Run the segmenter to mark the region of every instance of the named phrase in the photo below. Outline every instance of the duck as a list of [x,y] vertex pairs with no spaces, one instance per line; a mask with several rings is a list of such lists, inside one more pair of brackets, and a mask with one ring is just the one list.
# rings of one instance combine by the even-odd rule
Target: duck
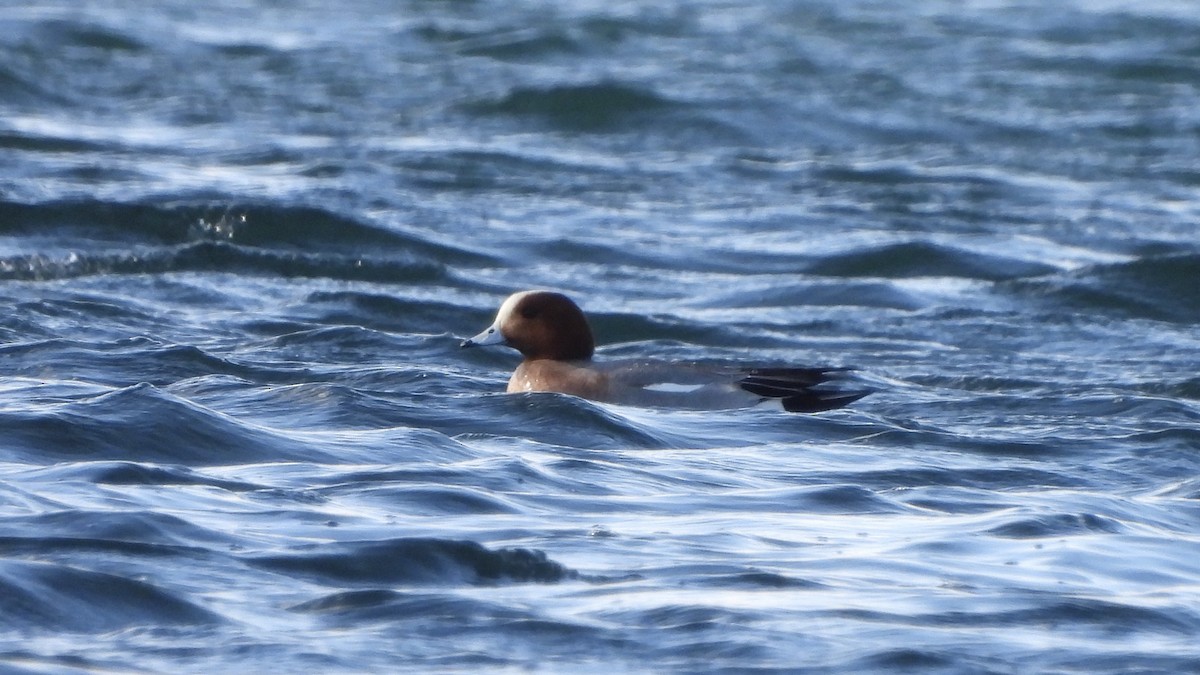
[[506,392],[557,392],[604,403],[649,407],[712,410],[752,407],[770,400],[778,400],[786,412],[813,413],[842,408],[870,394],[870,390],[842,390],[827,384],[842,377],[850,368],[751,366],[746,365],[638,359],[600,361],[595,358],[595,338],[584,313],[576,303],[563,293],[545,290],[527,290],[514,293],[502,302],[492,324],[475,336],[462,341],[461,348],[504,346],[516,349],[523,358],[510,377]]

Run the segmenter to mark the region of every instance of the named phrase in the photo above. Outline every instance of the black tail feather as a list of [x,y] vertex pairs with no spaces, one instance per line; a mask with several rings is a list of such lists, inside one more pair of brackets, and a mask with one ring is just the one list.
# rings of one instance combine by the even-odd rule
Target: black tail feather
[[783,409],[789,412],[814,413],[841,408],[870,394],[872,390],[860,390],[851,392],[822,392],[791,396],[782,398]]
[[785,410],[791,412],[818,412],[841,408],[870,394],[870,390],[843,391],[814,389],[818,385],[826,382],[851,369],[847,368],[760,368],[747,371],[747,376],[737,382],[741,388],[758,396],[780,399]]

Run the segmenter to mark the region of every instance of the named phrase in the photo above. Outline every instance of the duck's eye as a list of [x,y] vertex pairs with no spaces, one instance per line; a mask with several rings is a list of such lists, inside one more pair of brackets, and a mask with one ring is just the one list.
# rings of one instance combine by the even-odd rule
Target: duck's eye
[[521,316],[526,319],[533,319],[537,317],[540,313],[538,309],[534,308],[527,308],[520,311]]

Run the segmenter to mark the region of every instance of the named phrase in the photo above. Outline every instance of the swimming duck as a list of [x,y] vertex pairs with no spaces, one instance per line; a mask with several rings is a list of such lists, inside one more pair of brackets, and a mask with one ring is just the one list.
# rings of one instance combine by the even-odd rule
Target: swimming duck
[[849,369],[842,368],[758,367],[644,360],[594,361],[595,341],[583,311],[568,296],[552,291],[535,290],[514,293],[503,302],[492,325],[477,335],[460,343],[463,348],[503,344],[516,349],[525,357],[509,379],[508,393],[541,391],[565,393],[597,401],[638,406],[713,410],[746,407],[776,398],[788,412],[819,412],[843,407],[871,393],[865,390],[847,391],[819,387]]

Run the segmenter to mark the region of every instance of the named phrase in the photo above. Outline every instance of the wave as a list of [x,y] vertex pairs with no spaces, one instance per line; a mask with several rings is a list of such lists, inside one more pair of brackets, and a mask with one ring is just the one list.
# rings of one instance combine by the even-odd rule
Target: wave
[[72,252],[59,256],[39,254],[22,255],[0,258],[0,280],[47,281],[100,275],[155,274],[178,272],[220,272],[290,278],[324,278],[391,283],[424,283],[441,280],[446,276],[445,266],[438,262],[408,255],[403,259],[309,253],[285,253],[258,249],[221,242],[201,242],[164,248],[110,253],[84,253]]
[[476,102],[473,107],[477,112],[499,114],[526,115],[551,119],[565,126],[592,127],[606,126],[623,115],[652,112],[678,105],[653,91],[637,86],[612,82],[600,82],[589,84],[562,84],[537,88],[533,86],[519,86],[498,99],[490,102]]
[[404,584],[437,585],[491,585],[501,583],[524,582],[551,583],[580,578],[578,573],[550,559],[540,551],[518,548],[490,549],[472,541],[429,538],[402,538],[382,541],[328,544],[320,553],[300,553],[249,558],[248,563],[277,572],[295,575],[338,586],[349,584],[370,586]]
[[524,620],[536,616],[535,612],[511,605],[437,592],[414,593],[383,589],[369,589],[337,592],[291,606],[289,611],[320,616],[324,620],[335,624],[358,625],[362,622],[383,620],[427,622],[433,617],[452,620],[460,626],[472,617],[480,617],[484,620]]
[[601,15],[586,15],[578,17],[558,16],[549,21],[535,21],[496,26],[490,23],[448,25],[431,22],[417,28],[415,34],[427,41],[443,45],[464,56],[475,56],[510,62],[536,62],[557,57],[604,53],[634,37],[677,37],[685,24],[676,15],[654,16],[642,13],[637,18]]
[[4,440],[4,460],[30,462],[108,460],[181,464],[191,466],[296,460],[317,461],[334,461],[338,459],[316,446],[208,409],[147,384],[140,384],[96,396],[54,405],[40,405],[28,410],[0,411],[0,435]]
[[[400,283],[427,282],[444,278],[447,265],[471,265],[494,261],[491,256],[382,228],[318,208],[290,206],[213,207],[193,205],[149,205],[82,200],[29,204],[0,201],[0,234],[33,240],[44,251],[0,257],[0,279],[40,281],[113,274],[158,274],[172,272],[217,272],[288,277],[314,277]],[[77,251],[81,241],[91,242],[90,251]]]
[[42,44],[59,48],[81,47],[105,51],[136,53],[142,52],[148,49],[148,45],[129,32],[88,21],[61,19],[47,19],[31,25],[27,37],[34,39]]
[[917,295],[888,282],[837,280],[828,282],[808,283],[776,283],[763,288],[746,291],[737,291],[707,299],[705,305],[717,308],[741,307],[748,308],[811,306],[846,307],[864,307],[913,311],[925,308],[929,303]]
[[8,55],[19,55],[19,58],[6,58],[7,63],[0,67],[0,98],[8,105],[26,106],[41,105],[70,106],[72,96],[42,85],[39,80],[51,81],[55,78],[39,77],[39,73],[65,67],[64,60],[69,61],[72,55],[85,50],[97,56],[108,53],[138,54],[145,51],[146,45],[128,32],[85,21],[49,19],[35,21],[19,20],[4,20],[4,38],[1,46]]
[[197,625],[223,623],[219,616],[148,582],[112,574],[85,570],[58,564],[2,560],[0,564],[0,628],[17,631],[39,628],[57,632],[104,633],[136,626]]
[[[222,547],[229,545],[231,540],[225,535],[205,529],[173,515],[148,511],[106,511],[64,509],[33,515],[7,518],[0,526],[0,546],[8,552],[25,549],[42,552],[99,551],[156,557],[193,553],[198,545]],[[103,463],[93,469],[86,464],[61,465],[29,472],[31,476],[39,479],[105,482]],[[173,472],[169,469],[159,469],[151,482],[138,484],[160,485],[181,484],[165,477]],[[195,485],[215,485],[206,481],[195,481]]]
[[417,29],[416,34],[428,41],[444,44],[463,56],[482,56],[504,61],[535,61],[563,54],[578,54],[586,48],[571,32],[553,26],[527,27],[505,30],[475,31],[445,28],[430,24]]
[[[68,111],[98,100],[102,97],[94,96],[98,83],[111,76],[113,60],[137,59],[151,53],[152,47],[141,39],[146,36],[121,27],[108,26],[99,21],[73,18],[22,18],[5,16],[0,47],[8,57],[0,68],[0,99],[13,108],[30,110],[41,116],[49,107]],[[36,10],[29,15],[36,16]]]
[[[599,159],[595,156],[574,156],[555,153],[533,152],[526,148],[516,151],[489,149],[460,150],[440,148],[432,151],[407,153],[394,159],[395,165],[405,181],[419,190],[442,193],[450,189],[471,197],[481,192],[511,194],[523,200],[534,194],[575,195],[585,199],[609,196],[623,198],[645,188],[644,179],[628,171],[627,167]],[[572,180],[563,180],[566,175],[572,176]]]
[[[605,80],[591,83],[542,86],[517,86],[498,98],[476,100],[461,106],[466,112],[483,117],[504,117],[533,122],[566,132],[603,134],[652,131],[665,137],[682,140],[688,144],[721,142],[745,143],[750,132],[730,121],[717,109],[671,98],[645,86]],[[637,137],[643,148],[654,143],[643,134]]]
[[984,253],[923,241],[913,241],[856,250],[826,257],[809,265],[807,271],[812,274],[839,277],[874,277],[897,278],[924,277],[956,277],[994,281],[1040,276],[1058,271],[1059,268],[1046,264],[1004,256]]
[[[393,452],[411,450],[423,458],[458,459],[476,455],[467,447],[436,430],[438,425],[416,426],[404,424],[414,407],[436,417],[439,408],[419,396],[415,405],[398,404],[385,409],[381,401],[373,410],[377,418],[368,418],[357,409],[333,412],[342,428],[304,429],[309,417],[329,413],[323,409],[324,400],[284,400],[294,388],[267,387],[278,403],[287,407],[274,419],[256,414],[262,406],[251,393],[245,406],[225,398],[219,400],[224,413],[150,385],[141,384],[74,401],[37,404],[28,410],[0,411],[0,459],[43,464],[48,461],[127,462],[202,467],[268,462],[332,463],[379,461],[382,453],[394,462]],[[254,415],[258,423],[246,422],[234,414]],[[455,428],[455,422],[443,418],[440,426]]]
[[1059,624],[1080,627],[1092,626],[1122,633],[1137,631],[1153,631],[1183,636],[1194,635],[1200,620],[1193,612],[1184,613],[1175,608],[1169,610],[1096,598],[1067,598],[1062,600],[1048,600],[1035,606],[993,611],[984,610],[972,612],[958,611],[908,616],[873,610],[848,610],[841,614],[872,622],[906,625],[928,625],[954,627],[969,625],[984,627],[1025,627],[1035,625]]
[[[315,311],[315,319],[324,324],[348,323],[354,325],[382,326],[394,330],[402,330],[414,333],[428,333],[445,325],[454,323],[463,310],[462,306],[432,299],[416,300],[401,298],[386,294],[355,291],[316,291],[306,296],[306,305]],[[347,328],[341,327],[343,332],[335,335],[326,332],[320,335],[323,339],[338,338],[339,345],[351,341],[371,341],[376,348],[389,346],[380,343],[381,337],[360,332],[346,333]],[[282,335],[274,339],[279,347],[299,341],[304,342],[314,334],[307,332],[301,334]],[[322,328],[316,330],[327,331],[334,329]]]
[[393,398],[392,414],[397,423],[417,428],[430,429],[453,438],[466,435],[475,440],[518,437],[561,449],[600,449],[689,447],[701,440],[651,422],[638,422],[595,402],[555,393],[539,392],[503,395],[503,381],[496,383],[495,394],[473,395],[470,416],[461,415],[461,400],[444,396],[406,396]]
[[[23,365],[12,368],[7,374],[43,378],[49,373],[62,373],[71,378],[85,378],[89,382],[118,387],[138,384],[165,385],[189,378],[222,375],[245,381],[288,382],[306,378],[306,371],[242,363],[217,356],[193,346],[166,343],[139,337],[106,342],[51,339],[0,345],[0,356],[9,357]],[[53,301],[39,301],[39,309],[60,310],[54,315],[86,322],[103,315],[91,305]]]
[[[538,654],[539,664],[546,664],[546,655],[567,654],[586,672],[597,663],[616,663],[628,658],[632,648],[641,650],[642,644],[630,638],[623,629],[584,618],[552,616],[538,603],[518,603],[437,589],[420,590],[362,589],[336,592],[288,607],[290,611],[318,620],[322,625],[340,630],[360,630],[367,624],[376,636],[387,635],[390,646],[387,659],[380,667],[386,671],[398,662],[423,664],[418,669],[461,671],[479,669],[528,669],[529,664],[515,654]],[[451,634],[471,636],[472,648],[465,650],[436,650],[431,655],[429,643],[440,644]],[[362,670],[362,663],[347,663],[346,670]],[[568,661],[554,658],[557,671]]]
[[205,243],[224,243],[252,249],[284,249],[292,251],[329,251],[346,255],[366,250],[393,255],[409,255],[448,264],[478,264],[496,262],[490,255],[408,234],[316,207],[272,204],[231,205],[125,203],[89,199],[31,203],[0,201],[0,234],[16,236],[36,236],[42,240],[58,238],[68,242],[80,239],[129,245],[154,245],[163,246]]
[[1193,281],[1200,277],[1200,253],[1176,253],[1141,257],[1127,262],[1091,266],[1078,270],[1037,279],[1015,280],[1001,287],[1019,295],[1071,310],[1182,323],[1193,323],[1200,314],[1200,287]]
[[[22,105],[31,107],[43,105],[63,106],[68,104],[68,100],[43,86],[34,79],[12,69],[4,65],[0,65],[0,97],[12,106]],[[91,144],[80,141],[62,140],[50,143],[46,143],[22,134],[6,132],[0,134],[0,148],[19,150],[24,149],[48,151],[75,151],[92,149]]]
[[1119,534],[1125,532],[1127,528],[1120,522],[1100,515],[1086,514],[1057,514],[1033,517],[1011,521],[991,529],[988,534],[1001,538],[1024,539],[1033,539],[1092,534]]

